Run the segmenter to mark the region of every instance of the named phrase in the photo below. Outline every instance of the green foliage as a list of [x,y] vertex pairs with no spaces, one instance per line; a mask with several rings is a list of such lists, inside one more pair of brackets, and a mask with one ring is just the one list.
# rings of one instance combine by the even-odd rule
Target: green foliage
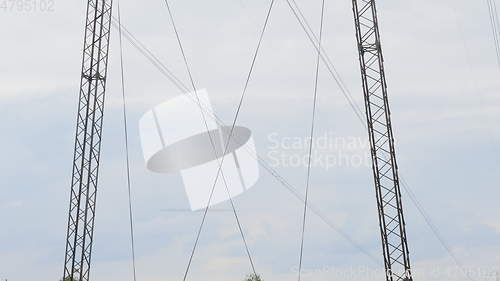
[[250,274],[252,275],[248,275],[246,279],[243,281],[263,281],[260,275]]

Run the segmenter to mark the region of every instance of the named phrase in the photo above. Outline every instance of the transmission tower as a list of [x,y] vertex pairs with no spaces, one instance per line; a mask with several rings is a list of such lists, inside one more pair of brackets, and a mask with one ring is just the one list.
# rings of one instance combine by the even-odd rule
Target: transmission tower
[[412,281],[409,254],[401,196],[397,165],[394,146],[394,140],[391,122],[382,52],[380,38],[375,0],[352,0],[360,64],[369,137],[371,148],[372,165],[375,184],[379,219],[387,281]]
[[93,236],[96,200],[102,132],[102,128],[106,82],[111,19],[112,11],[112,0],[89,0],[87,6],[82,68],[76,131],[71,189],[66,246],[65,263],[63,281],[89,281]]

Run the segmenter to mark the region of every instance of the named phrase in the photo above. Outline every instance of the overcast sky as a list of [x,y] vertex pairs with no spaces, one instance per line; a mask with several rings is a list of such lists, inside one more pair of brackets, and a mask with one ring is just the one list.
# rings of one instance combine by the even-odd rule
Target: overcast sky
[[[416,280],[441,281],[469,279],[455,269],[454,256],[476,281],[495,280],[493,272],[500,271],[500,191],[498,187],[500,171],[500,70],[497,66],[486,1],[446,0],[385,0],[378,3],[381,33],[400,171],[421,205],[438,229],[449,251],[437,239],[405,191],[403,195],[411,257]],[[29,0],[40,8],[36,11],[23,11],[19,7],[0,9],[0,132],[0,278],[11,280],[59,280],[62,275],[81,56],[85,8],[84,1],[48,0],[47,8],[38,0]],[[323,220],[311,212],[308,218],[304,256],[304,280],[326,281],[381,280],[382,258],[374,191],[365,130],[335,83],[322,65],[320,69],[316,137],[334,144],[320,149],[317,153],[348,160],[330,164],[319,161],[312,168],[310,202],[323,216]],[[293,165],[293,158],[306,156],[314,84],[315,52],[284,0],[277,0],[238,122],[252,130],[259,154],[300,193],[304,194],[307,168],[303,165]],[[189,206],[180,174],[154,174],[146,169],[140,146],[137,120],[150,108],[181,93],[134,48],[125,41],[124,56],[129,115],[138,281],[180,280],[184,273],[202,213],[168,212],[164,209],[185,209]],[[207,89],[217,114],[228,124],[232,121],[269,3],[265,0],[171,0],[171,4],[197,86]],[[132,280],[121,103],[118,34],[113,28],[110,54],[107,98],[93,258],[92,280]],[[266,280],[285,281],[295,280],[299,254],[302,205],[278,180],[261,168],[261,177],[255,187],[235,200],[257,269]],[[210,212],[187,280],[241,281],[251,270],[233,215],[227,212]],[[187,83],[187,76],[163,0],[134,1],[121,0],[123,24],[180,78]],[[362,106],[362,94],[350,1],[330,0],[326,2],[324,46],[358,105]],[[316,33],[319,27],[321,0],[297,0]],[[334,228],[348,235],[348,240]]]

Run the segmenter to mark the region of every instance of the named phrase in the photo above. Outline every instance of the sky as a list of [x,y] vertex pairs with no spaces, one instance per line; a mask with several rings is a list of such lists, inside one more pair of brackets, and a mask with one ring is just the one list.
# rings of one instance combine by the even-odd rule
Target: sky
[[[495,272],[500,272],[500,191],[498,187],[500,171],[500,69],[497,65],[486,1],[444,0],[377,1],[399,170],[415,198],[440,233],[438,239],[407,192],[403,192],[409,249],[415,280],[470,280],[463,271],[476,281],[495,280]],[[25,4],[0,6],[1,55],[0,66],[0,170],[0,279],[17,280],[59,280],[62,276],[84,24],[85,1],[31,0],[32,10]],[[315,136],[319,144],[315,155],[329,155],[338,161],[316,160],[311,172],[310,203],[322,216],[309,212],[305,238],[303,280],[383,280],[380,237],[366,131],[324,66],[320,67]],[[296,160],[307,155],[307,137],[310,129],[316,54],[284,0],[276,1],[237,124],[251,129],[258,154],[302,195],[305,190],[307,167]],[[128,42],[124,42],[124,65],[129,124],[131,168],[138,281],[182,280],[202,213],[168,211],[190,208],[180,174],[156,174],[147,170],[142,154],[138,129],[139,117],[157,104],[182,94]],[[228,124],[233,119],[270,1],[266,0],[170,0],[172,9],[197,86],[207,89],[217,114]],[[118,34],[114,28],[112,34],[91,280],[132,280],[120,74]],[[234,200],[258,272],[267,280],[284,281],[297,279],[303,204],[263,168],[257,185]],[[252,271],[235,221],[231,212],[209,212],[187,280],[241,280]],[[186,84],[188,78],[164,2],[121,0],[122,23]],[[359,107],[364,106],[350,1],[328,0],[326,4],[323,45]],[[315,32],[319,31],[320,0],[297,0]],[[217,208],[230,209],[226,202]]]

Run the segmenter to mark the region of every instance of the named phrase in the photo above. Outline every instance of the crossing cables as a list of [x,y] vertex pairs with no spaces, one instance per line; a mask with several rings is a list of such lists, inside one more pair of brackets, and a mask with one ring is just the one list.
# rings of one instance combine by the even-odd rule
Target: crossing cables
[[[207,215],[220,174],[224,183],[239,230],[245,246],[246,252],[250,262],[254,275],[257,276],[253,260],[250,253],[248,245],[246,241],[242,226],[240,221],[228,187],[222,171],[222,167],[224,160],[224,156],[226,155],[240,110],[243,103],[244,97],[250,81],[251,76],[262,41],[264,33],[267,27],[274,1],[272,0],[259,40],[245,84],[245,85],[231,129],[229,133],[228,138],[223,151],[213,186],[212,186],[207,205],[204,211],[203,217],[197,233],[195,241],[183,279],[185,281],[187,278],[192,262]],[[203,108],[198,97],[196,87],[184,49],[172,13],[168,0],[165,0],[165,2],[168,12],[176,37],[189,77],[196,98],[197,104],[199,105],[208,133],[208,127]],[[217,150],[214,142],[210,134],[208,134],[215,154]]]
[[303,260],[305,233],[307,214],[309,193],[310,186],[311,166],[313,142],[316,114],[317,98],[318,86],[319,74],[319,70],[321,55],[321,47],[323,32],[323,27],[325,4],[325,0],[322,0],[320,27],[316,64],[316,69],[314,86],[313,103],[312,114],[310,132],[310,138],[308,158],[307,175],[305,196],[304,205],[302,225],[302,229],[300,251],[298,273],[298,281],[301,281],[301,277]]

